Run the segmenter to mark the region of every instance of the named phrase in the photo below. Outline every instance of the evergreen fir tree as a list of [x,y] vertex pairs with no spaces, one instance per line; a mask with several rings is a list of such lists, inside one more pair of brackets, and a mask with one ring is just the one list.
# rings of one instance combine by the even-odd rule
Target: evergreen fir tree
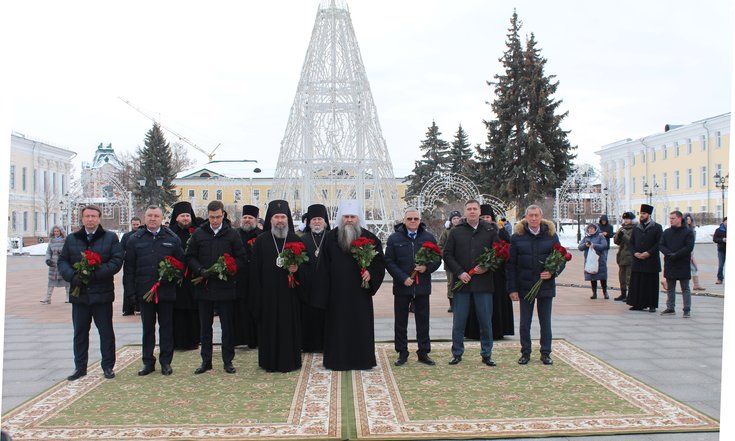
[[467,133],[464,130],[461,124],[460,124],[456,133],[449,152],[449,171],[455,173],[467,175],[469,171],[469,166],[472,160],[472,150],[469,142]]
[[426,182],[438,173],[449,170],[449,154],[450,144],[446,141],[440,138],[441,133],[434,120],[428,129],[425,140],[424,138],[419,149],[425,153],[422,154],[423,160],[415,161],[415,166],[411,174],[404,179],[404,182],[409,182],[406,192],[406,197],[413,197],[418,196]]
[[527,50],[523,50],[519,34],[522,24],[514,10],[506,40],[507,49],[501,58],[505,71],[503,75],[495,75],[495,82],[487,82],[495,87],[496,100],[490,105],[497,119],[484,122],[489,132],[485,146],[477,148],[479,158],[478,181],[481,190],[515,203],[520,212],[527,205],[552,193],[570,174],[573,147],[569,144],[566,131],[561,130],[560,123],[568,114],[555,115],[561,102],[553,100],[552,96],[558,85],[553,76],[544,76],[545,59],[541,56],[533,33],[527,41]]
[[[163,132],[158,124],[154,123],[153,127],[146,133],[145,144],[143,148],[138,148],[137,153],[139,160],[139,167],[140,177],[146,181],[144,186],[136,185],[135,196],[145,205],[159,205],[164,211],[178,200],[172,182],[175,177],[172,164],[172,152],[169,144],[165,139]],[[157,185],[157,179],[163,179],[162,187]]]

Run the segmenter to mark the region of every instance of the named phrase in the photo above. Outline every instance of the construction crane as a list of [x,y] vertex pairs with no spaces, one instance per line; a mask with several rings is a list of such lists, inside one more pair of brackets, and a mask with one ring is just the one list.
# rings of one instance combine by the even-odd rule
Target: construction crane
[[162,128],[174,135],[181,141],[187,144],[204,154],[208,157],[209,162],[211,162],[215,156],[215,152],[221,143],[214,147],[211,152],[207,153],[208,152],[194,143],[184,136],[165,126],[159,121],[142,110],[134,105],[129,101],[121,97],[117,97],[122,101],[149,119],[156,123]]

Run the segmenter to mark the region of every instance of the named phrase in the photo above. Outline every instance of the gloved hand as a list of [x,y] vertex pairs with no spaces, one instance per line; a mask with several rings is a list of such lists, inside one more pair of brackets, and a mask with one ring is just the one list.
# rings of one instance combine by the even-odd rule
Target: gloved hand
[[46,259],[45,261],[46,265],[50,267],[54,267],[56,266],[52,259]]
[[201,269],[199,275],[199,276],[204,278],[208,278],[212,275],[211,274],[207,269]]
[[70,282],[71,287],[73,288],[81,285],[81,281],[78,275],[76,274],[75,274]]

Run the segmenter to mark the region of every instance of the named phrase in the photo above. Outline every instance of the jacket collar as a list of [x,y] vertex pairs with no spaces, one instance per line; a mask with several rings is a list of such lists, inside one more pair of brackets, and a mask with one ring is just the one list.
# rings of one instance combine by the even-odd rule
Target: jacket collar
[[[540,234],[545,234],[553,237],[556,233],[556,227],[554,223],[548,220],[542,218],[540,226]],[[524,219],[519,222],[515,224],[513,229],[513,233],[518,235],[531,234],[527,224],[529,223]]]
[[[87,242],[87,235],[86,230],[83,225],[79,230],[74,233],[75,236],[81,240]],[[101,237],[105,235],[106,231],[103,228],[101,223],[97,228],[93,236],[92,241],[94,241]]]

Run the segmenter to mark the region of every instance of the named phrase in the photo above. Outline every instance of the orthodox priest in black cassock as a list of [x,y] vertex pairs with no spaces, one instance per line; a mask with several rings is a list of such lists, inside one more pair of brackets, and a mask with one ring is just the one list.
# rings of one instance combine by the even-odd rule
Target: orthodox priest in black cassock
[[661,226],[649,218],[654,209],[650,205],[642,204],[639,217],[639,222],[633,229],[631,240],[631,251],[633,255],[633,261],[631,269],[631,277],[627,301],[630,310],[642,310],[647,308],[650,312],[654,312],[658,306],[659,294],[659,274],[661,269],[659,245],[663,231]]
[[[493,273],[493,281],[494,285],[493,298],[492,327],[493,339],[503,339],[505,335],[514,335],[514,314],[512,301],[509,296],[506,287],[505,265],[503,263],[498,270]],[[501,240],[510,243],[510,234],[503,228],[497,226],[495,213],[489,204],[483,204],[480,206],[481,212],[480,218],[497,229],[498,235]],[[474,301],[471,301],[469,313],[465,331],[465,338],[479,340],[480,338],[480,332],[479,323],[475,311]]]
[[[313,283],[302,303],[302,351],[307,352],[323,352],[324,348],[325,313],[324,309],[312,305],[319,302],[316,299],[325,297],[314,290],[323,289],[323,285]],[[306,226],[301,238],[306,245],[309,255],[309,271],[312,276],[311,279],[315,279],[323,263],[320,259],[325,236],[330,229],[328,212],[325,206],[320,204],[315,204],[308,207],[305,220]]]
[[258,344],[256,322],[251,308],[256,304],[251,298],[250,267],[253,260],[253,249],[254,241],[262,231],[256,226],[260,208],[252,205],[243,205],[242,214],[240,226],[238,230],[245,249],[245,269],[237,273],[236,291],[237,295],[234,314],[234,346],[245,345],[251,348],[256,348]]
[[[327,233],[320,256],[320,264],[324,267],[315,283],[327,285],[320,292],[327,296],[321,303],[326,307],[324,358],[324,367],[333,370],[361,370],[370,369],[376,366],[374,334],[374,313],[372,296],[377,292],[385,276],[385,267],[382,244],[376,236],[361,226],[364,214],[357,200],[340,202],[336,220],[337,228]],[[349,250],[351,242],[361,236],[375,241],[375,248],[378,253],[365,273],[361,277],[361,268]],[[362,279],[370,283],[368,288],[361,288]]]
[[298,265],[294,274],[299,284],[293,288],[289,288],[288,279],[289,272],[279,257],[287,242],[302,242],[294,231],[294,226],[288,204],[285,200],[275,200],[270,202],[266,214],[263,233],[258,236],[253,246],[252,281],[253,295],[257,296],[256,301],[258,328],[258,354],[259,366],[269,372],[289,372],[300,368],[302,363],[301,354],[301,292],[307,289],[308,264]]
[[[191,282],[192,274],[187,273],[180,285],[176,286],[176,299],[173,312],[173,338],[175,350],[193,350],[198,349],[200,340],[200,325],[197,301],[194,298],[194,286]],[[169,228],[180,238],[182,249],[185,252],[188,241],[192,233],[199,225],[191,204],[185,201],[174,204]]]

